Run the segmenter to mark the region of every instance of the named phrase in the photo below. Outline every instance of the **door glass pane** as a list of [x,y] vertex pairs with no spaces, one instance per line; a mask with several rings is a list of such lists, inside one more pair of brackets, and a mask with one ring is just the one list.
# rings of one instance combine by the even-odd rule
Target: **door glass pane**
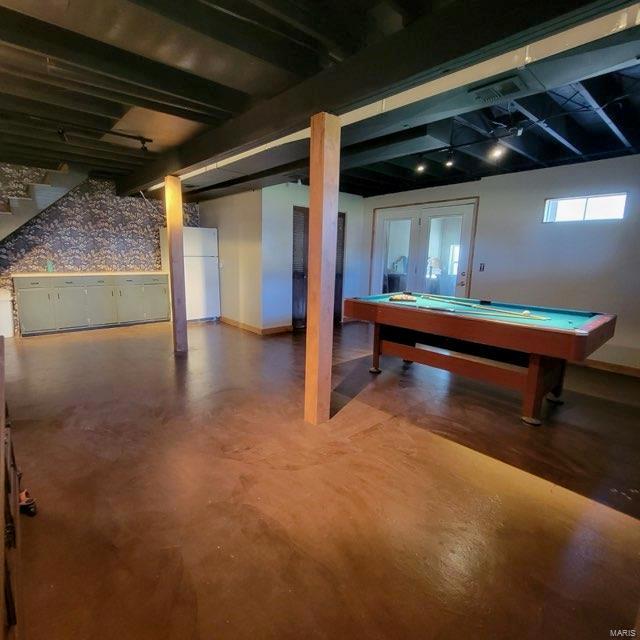
[[449,216],[435,216],[428,218],[427,224],[428,242],[428,248],[425,269],[424,291],[428,293],[453,296],[456,292],[456,282],[458,273],[462,238],[463,215],[451,215]]
[[394,219],[385,221],[385,248],[382,293],[407,291],[407,281],[412,219]]

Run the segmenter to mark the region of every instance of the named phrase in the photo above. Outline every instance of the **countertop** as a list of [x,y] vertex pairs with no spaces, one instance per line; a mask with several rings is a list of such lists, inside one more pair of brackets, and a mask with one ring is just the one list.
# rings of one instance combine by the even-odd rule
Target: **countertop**
[[104,276],[133,276],[156,275],[168,275],[168,272],[164,271],[109,271],[107,272],[33,272],[15,273],[11,274],[11,278],[22,277],[57,277]]

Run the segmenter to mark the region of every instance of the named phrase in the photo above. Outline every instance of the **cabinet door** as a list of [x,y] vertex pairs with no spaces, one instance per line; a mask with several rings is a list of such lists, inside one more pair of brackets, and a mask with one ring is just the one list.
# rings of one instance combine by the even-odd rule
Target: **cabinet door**
[[18,289],[17,296],[20,326],[23,334],[46,331],[55,329],[56,325],[53,307],[52,290],[43,288],[35,288],[31,289]]
[[78,287],[70,286],[68,287],[63,287],[53,290],[54,302],[54,310],[57,327],[61,329],[88,326],[87,307],[87,295],[85,287]]
[[144,296],[144,285],[132,284],[130,285],[120,285],[117,289],[117,296],[116,294],[118,322],[123,323],[145,321],[143,300]]
[[163,284],[144,285],[144,298],[145,320],[164,320],[168,319],[168,303],[167,286]]
[[87,306],[89,322],[90,326],[97,326],[117,323],[118,319],[116,301],[117,288],[113,286],[106,285],[102,286],[91,286],[87,287]]

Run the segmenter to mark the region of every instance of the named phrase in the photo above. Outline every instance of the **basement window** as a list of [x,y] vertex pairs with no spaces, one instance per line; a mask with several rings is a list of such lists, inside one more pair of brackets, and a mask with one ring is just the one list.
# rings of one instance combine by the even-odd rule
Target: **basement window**
[[623,219],[624,215],[627,193],[600,195],[553,199],[546,199],[543,222],[566,222]]

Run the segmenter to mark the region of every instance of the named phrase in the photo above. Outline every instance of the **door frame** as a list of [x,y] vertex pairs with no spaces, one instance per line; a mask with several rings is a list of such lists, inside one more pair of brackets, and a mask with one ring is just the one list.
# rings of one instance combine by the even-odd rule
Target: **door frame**
[[[471,289],[478,213],[479,207],[479,196],[471,196],[462,198],[452,198],[440,200],[434,200],[376,207],[373,210],[369,278],[369,294],[380,293],[379,286],[373,287],[377,275],[377,281],[381,282],[381,274],[380,264],[376,264],[376,259],[380,257],[384,248],[383,215],[385,211],[418,208],[435,208],[453,206],[473,205],[467,264],[466,273],[465,296],[469,298]],[[402,211],[398,211],[400,217]],[[421,216],[418,212],[417,217]]]

